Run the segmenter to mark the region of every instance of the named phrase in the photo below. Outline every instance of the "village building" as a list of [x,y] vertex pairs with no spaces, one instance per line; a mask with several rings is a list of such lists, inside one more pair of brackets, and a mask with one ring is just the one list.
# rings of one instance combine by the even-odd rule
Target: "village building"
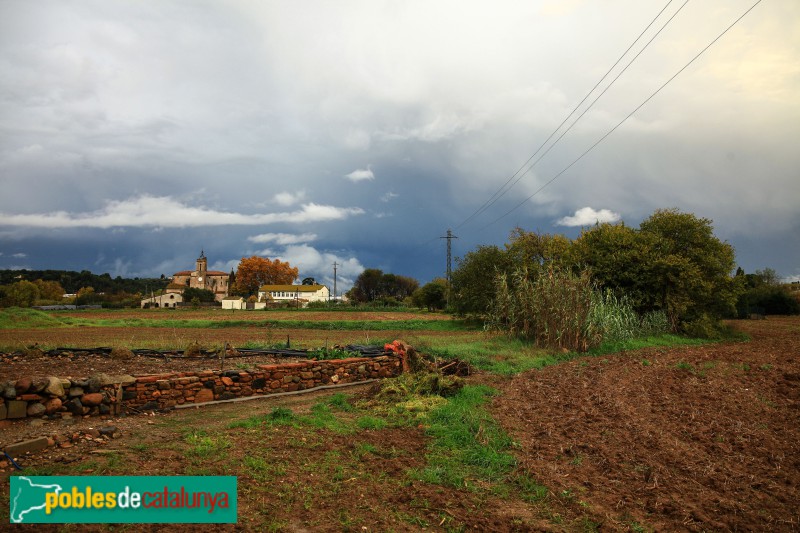
[[329,290],[326,286],[317,284],[304,284],[302,285],[265,285],[259,288],[258,295],[258,301],[268,301],[276,303],[283,302],[294,302],[301,306],[304,306],[311,302],[327,302],[330,298]]
[[259,288],[256,301],[248,301],[240,297],[227,297],[222,300],[222,309],[264,309],[268,307],[287,305],[305,307],[312,302],[328,302],[330,298],[330,292],[326,286],[313,283],[312,284],[290,285],[265,285]]
[[246,309],[246,303],[243,297],[239,296],[229,296],[222,299],[222,309],[227,309],[231,310],[240,309]]
[[216,301],[220,301],[228,295],[230,280],[230,274],[222,271],[209,271],[207,268],[207,259],[202,250],[200,256],[196,261],[196,267],[194,271],[181,271],[174,274],[171,282],[167,287],[165,292],[170,293],[182,293],[185,288],[192,288],[209,290],[214,293]]
[[210,290],[214,295],[216,301],[221,302],[227,297],[230,286],[230,274],[222,271],[208,270],[207,265],[207,259],[202,250],[200,256],[196,261],[195,270],[191,271],[188,270],[177,272],[172,276],[170,284],[165,288],[162,294],[153,295],[141,301],[141,307],[176,307],[183,302],[183,291],[188,288]]
[[155,294],[147,298],[141,300],[141,307],[175,308],[183,302],[183,295],[180,293],[162,293],[160,294]]

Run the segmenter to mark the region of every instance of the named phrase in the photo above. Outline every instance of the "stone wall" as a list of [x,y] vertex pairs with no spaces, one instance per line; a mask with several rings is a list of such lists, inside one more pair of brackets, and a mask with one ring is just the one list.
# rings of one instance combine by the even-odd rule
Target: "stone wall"
[[33,417],[69,418],[73,416],[114,415],[166,409],[215,401],[312,389],[322,386],[395,376],[402,372],[401,358],[391,355],[369,358],[356,358],[324,361],[304,361],[284,364],[260,365],[245,370],[236,370],[185,372],[145,376],[111,375],[102,374],[80,379],[50,377],[42,378],[24,378],[0,383],[0,420]]
[[123,388],[135,385],[135,378],[126,375],[112,376],[104,374],[99,374],[88,378],[69,378],[47,377],[41,378],[23,377],[16,380],[0,383],[0,420],[44,416],[66,418],[74,416],[97,415],[119,415],[122,411]]

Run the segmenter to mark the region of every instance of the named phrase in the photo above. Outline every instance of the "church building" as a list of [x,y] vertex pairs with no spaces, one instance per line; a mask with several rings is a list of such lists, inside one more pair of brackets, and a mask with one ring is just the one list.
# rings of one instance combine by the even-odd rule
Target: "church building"
[[165,292],[168,294],[173,293],[182,293],[184,289],[189,288],[204,289],[212,291],[215,295],[215,300],[220,301],[228,295],[230,280],[230,274],[225,272],[210,270],[207,269],[207,259],[202,250],[200,256],[196,261],[195,271],[184,271],[176,272],[173,276],[172,281],[167,287]]

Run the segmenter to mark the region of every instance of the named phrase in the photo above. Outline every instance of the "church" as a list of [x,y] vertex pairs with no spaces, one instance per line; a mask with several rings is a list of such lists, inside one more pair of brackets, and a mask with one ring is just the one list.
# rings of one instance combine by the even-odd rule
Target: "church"
[[203,289],[208,290],[214,293],[216,301],[220,302],[228,295],[231,275],[225,272],[208,270],[207,265],[207,259],[202,250],[200,256],[196,261],[195,270],[178,271],[173,275],[170,283],[162,293],[141,300],[141,307],[162,307],[173,308],[184,302],[183,295],[184,290],[188,288]]
[[200,256],[196,261],[195,271],[183,271],[177,272],[172,276],[172,281],[167,287],[165,291],[168,294],[173,293],[182,293],[185,288],[192,288],[209,290],[215,294],[216,301],[220,301],[228,295],[230,280],[230,274],[225,272],[210,270],[207,269],[207,259],[202,250]]

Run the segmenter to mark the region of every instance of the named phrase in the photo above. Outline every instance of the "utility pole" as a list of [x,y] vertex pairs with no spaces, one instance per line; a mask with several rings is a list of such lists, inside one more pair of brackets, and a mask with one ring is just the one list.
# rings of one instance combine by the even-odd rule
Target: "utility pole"
[[448,308],[450,303],[450,295],[451,273],[451,240],[459,237],[452,235],[452,231],[448,228],[446,236],[439,238],[447,239],[447,253],[446,276],[447,289],[446,292],[446,301]]
[[333,295],[334,303],[336,302],[337,294],[337,271],[338,263],[334,261],[333,265],[334,271],[334,280]]

